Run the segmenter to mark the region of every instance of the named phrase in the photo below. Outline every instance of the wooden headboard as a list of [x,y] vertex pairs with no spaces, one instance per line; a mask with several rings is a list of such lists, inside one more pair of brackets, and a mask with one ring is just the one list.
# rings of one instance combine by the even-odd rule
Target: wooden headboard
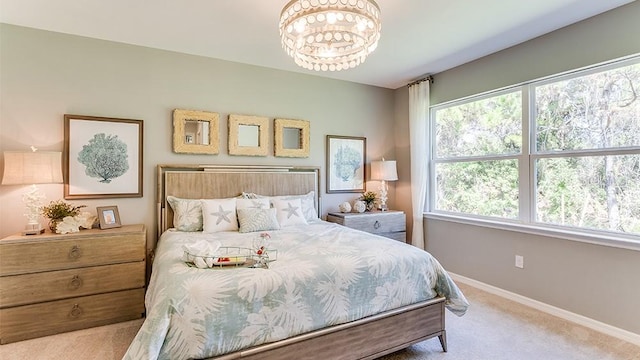
[[173,227],[173,211],[166,201],[167,196],[191,199],[203,199],[228,198],[237,196],[244,192],[250,192],[262,195],[274,196],[281,195],[301,195],[315,190],[315,203],[316,209],[320,215],[319,183],[320,177],[319,168],[311,167],[240,166],[206,165],[157,165],[157,196],[156,200],[158,213],[158,236],[167,229]]

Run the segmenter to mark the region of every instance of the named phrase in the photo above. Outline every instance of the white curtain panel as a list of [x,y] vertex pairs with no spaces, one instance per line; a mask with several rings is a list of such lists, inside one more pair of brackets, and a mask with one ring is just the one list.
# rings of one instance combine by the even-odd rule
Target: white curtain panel
[[409,89],[409,118],[410,140],[411,172],[411,192],[413,219],[412,245],[425,250],[425,244],[423,222],[423,214],[425,207],[427,192],[428,168],[428,162],[430,146],[429,126],[428,122],[429,106],[429,91],[430,81],[426,80],[410,86]]

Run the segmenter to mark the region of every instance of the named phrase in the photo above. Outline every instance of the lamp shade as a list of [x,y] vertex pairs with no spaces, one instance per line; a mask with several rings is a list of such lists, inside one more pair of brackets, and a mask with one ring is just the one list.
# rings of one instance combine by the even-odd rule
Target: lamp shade
[[2,181],[2,185],[34,184],[61,183],[63,182],[61,159],[62,157],[62,152],[49,152],[13,151],[4,151],[4,171]]
[[396,161],[375,161],[371,162],[371,180],[384,181],[393,181],[398,180],[396,165]]

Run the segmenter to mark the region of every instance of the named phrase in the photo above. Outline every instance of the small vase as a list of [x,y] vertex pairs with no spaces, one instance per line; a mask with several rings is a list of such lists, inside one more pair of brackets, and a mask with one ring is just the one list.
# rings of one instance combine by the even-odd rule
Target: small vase
[[58,224],[63,220],[61,219],[49,219],[49,229],[50,229],[52,233],[56,233],[57,228]]
[[368,202],[366,203],[366,207],[367,211],[372,211],[375,207],[375,202],[371,201],[373,202]]

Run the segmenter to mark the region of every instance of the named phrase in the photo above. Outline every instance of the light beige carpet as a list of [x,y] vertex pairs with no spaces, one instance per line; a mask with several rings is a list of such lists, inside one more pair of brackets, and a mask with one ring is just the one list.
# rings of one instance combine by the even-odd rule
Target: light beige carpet
[[[467,314],[460,319],[447,311],[447,332],[449,352],[443,353],[437,338],[424,341],[401,351],[385,356],[383,360],[576,360],[640,360],[640,347],[602,334],[463,284],[459,284],[472,305]],[[127,322],[19,342],[0,346],[0,360],[22,360],[121,359],[131,341],[142,324],[141,320]]]

